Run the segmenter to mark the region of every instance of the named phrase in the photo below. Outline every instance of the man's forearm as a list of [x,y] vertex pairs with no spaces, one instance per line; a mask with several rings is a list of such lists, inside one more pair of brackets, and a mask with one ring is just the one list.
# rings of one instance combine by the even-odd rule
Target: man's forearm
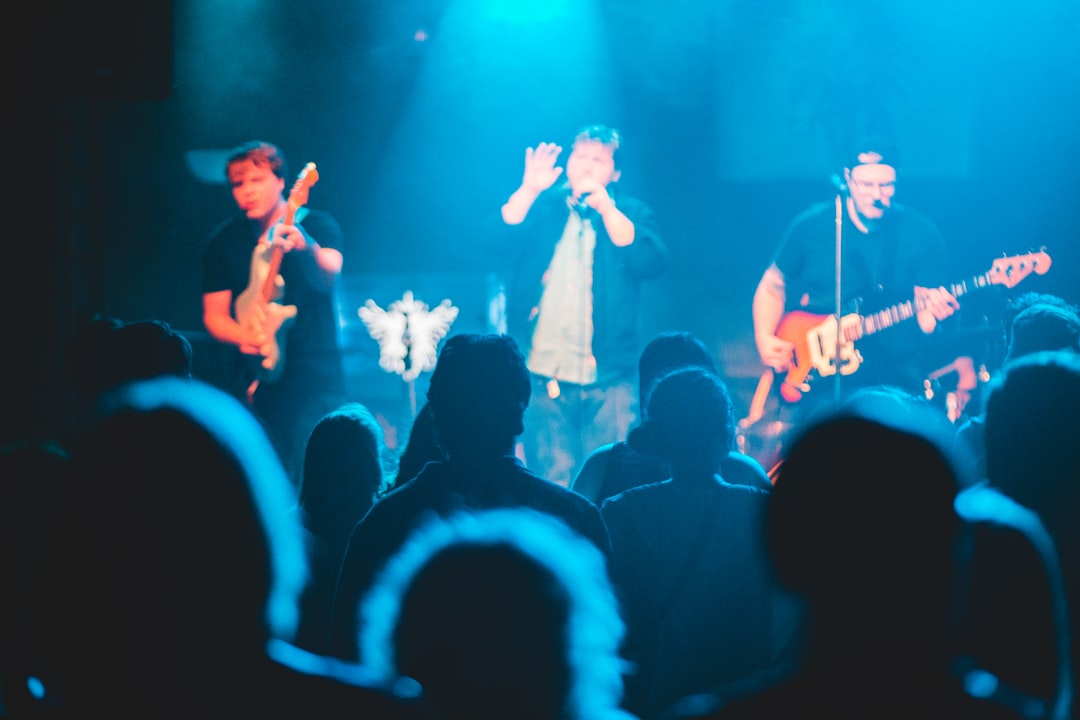
[[525,186],[521,186],[514,192],[502,207],[502,220],[509,225],[517,225],[524,221],[540,193]]
[[625,247],[631,245],[635,238],[635,225],[629,218],[613,205],[601,215],[606,230],[613,244],[618,247]]
[[783,315],[786,304],[786,290],[778,272],[770,269],[763,277],[756,288],[752,304],[752,312],[755,338],[774,335],[777,327]]

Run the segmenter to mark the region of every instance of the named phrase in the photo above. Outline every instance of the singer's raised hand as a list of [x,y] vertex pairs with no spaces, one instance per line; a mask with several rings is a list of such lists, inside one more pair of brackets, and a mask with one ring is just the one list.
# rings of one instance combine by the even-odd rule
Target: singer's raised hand
[[539,193],[551,187],[563,172],[563,168],[554,166],[563,148],[553,143],[541,143],[535,148],[526,148],[525,167],[522,186],[534,192]]

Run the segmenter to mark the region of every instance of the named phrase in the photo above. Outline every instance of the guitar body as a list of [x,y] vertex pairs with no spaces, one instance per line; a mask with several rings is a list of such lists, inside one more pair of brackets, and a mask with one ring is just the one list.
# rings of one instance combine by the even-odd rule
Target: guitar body
[[[849,375],[857,371],[864,360],[853,343],[864,336],[888,329],[902,322],[915,318],[921,309],[917,298],[864,316],[853,313],[840,317],[838,344],[836,316],[794,311],[785,314],[776,328],[776,336],[794,344],[793,360],[780,387],[780,395],[789,403],[798,402],[811,388],[809,380],[810,372],[816,370],[819,376]],[[1038,252],[995,259],[986,272],[948,286],[947,290],[956,298],[979,289],[997,285],[1012,288],[1033,272],[1039,275],[1045,274],[1050,268],[1052,261],[1045,248]]]
[[248,328],[257,327],[262,329],[268,339],[262,350],[259,374],[260,381],[267,383],[277,382],[283,372],[286,341],[287,334],[297,316],[297,307],[293,305],[283,305],[278,302],[284,294],[284,282],[281,276],[275,272],[271,280],[276,290],[271,300],[264,299],[263,289],[271,277],[270,271],[273,266],[280,264],[280,259],[274,262],[273,254],[281,254],[280,248],[259,244],[252,253],[249,285],[235,300],[234,311],[238,322]]
[[801,311],[793,311],[785,314],[777,328],[776,335],[794,345],[793,363],[787,372],[780,388],[781,395],[787,402],[797,402],[811,388],[808,381],[810,372],[815,369],[820,376],[830,376],[836,373],[839,365],[840,375],[850,375],[858,369],[862,362],[862,356],[854,346],[854,341],[861,335],[860,317],[856,314],[841,316],[841,336],[838,355],[836,320],[834,316],[817,314]]

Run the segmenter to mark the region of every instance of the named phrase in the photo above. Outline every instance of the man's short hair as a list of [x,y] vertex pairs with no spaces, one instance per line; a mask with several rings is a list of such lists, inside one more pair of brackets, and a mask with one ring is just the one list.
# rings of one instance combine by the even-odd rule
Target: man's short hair
[[699,367],[716,374],[718,370],[715,358],[702,341],[691,333],[684,331],[664,332],[656,336],[646,345],[639,358],[638,368],[639,374],[639,401],[643,409],[647,406],[648,395],[659,380],[666,374],[683,367]]
[[510,336],[495,334],[460,334],[448,339],[440,352],[427,394],[439,443],[450,456],[472,450],[501,451],[523,432],[523,415],[531,394],[531,381],[524,357],[516,342]]
[[1012,332],[1014,320],[1020,313],[1034,305],[1049,305],[1061,308],[1073,313],[1080,314],[1080,308],[1061,297],[1053,294],[1031,291],[1012,298],[1006,304],[1001,317],[1004,340],[1004,348],[1007,350],[1012,341]]
[[1080,352],[1080,316],[1068,309],[1048,304],[1034,304],[1016,315],[1011,325],[1011,339],[1006,351],[1006,360],[1010,361],[1022,356],[1042,351],[1065,350]]
[[675,469],[690,472],[714,472],[718,470],[720,462],[731,450],[735,437],[736,427],[730,394],[725,384],[718,375],[704,368],[691,366],[675,370],[658,381],[649,396],[647,404],[647,418],[644,425],[651,449]]
[[249,160],[259,167],[267,167],[278,177],[284,179],[287,173],[287,165],[285,157],[280,148],[270,142],[254,140],[241,144],[230,151],[225,164],[226,176],[228,172],[228,168],[237,163]]
[[612,148],[615,168],[619,168],[620,149],[622,144],[622,138],[621,133],[616,129],[605,125],[595,124],[580,128],[574,137],[574,143],[585,140],[599,142]]

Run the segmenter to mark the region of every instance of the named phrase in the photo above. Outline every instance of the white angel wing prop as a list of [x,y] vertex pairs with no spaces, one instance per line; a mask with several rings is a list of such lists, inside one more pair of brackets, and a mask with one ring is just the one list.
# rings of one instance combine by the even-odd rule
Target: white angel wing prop
[[448,299],[432,310],[423,302],[416,299],[411,291],[406,291],[401,299],[391,303],[389,310],[384,310],[370,299],[358,311],[370,334],[380,345],[380,366],[386,370],[401,375],[406,382],[414,380],[423,372],[432,370],[436,364],[438,343],[447,334],[459,311]]

